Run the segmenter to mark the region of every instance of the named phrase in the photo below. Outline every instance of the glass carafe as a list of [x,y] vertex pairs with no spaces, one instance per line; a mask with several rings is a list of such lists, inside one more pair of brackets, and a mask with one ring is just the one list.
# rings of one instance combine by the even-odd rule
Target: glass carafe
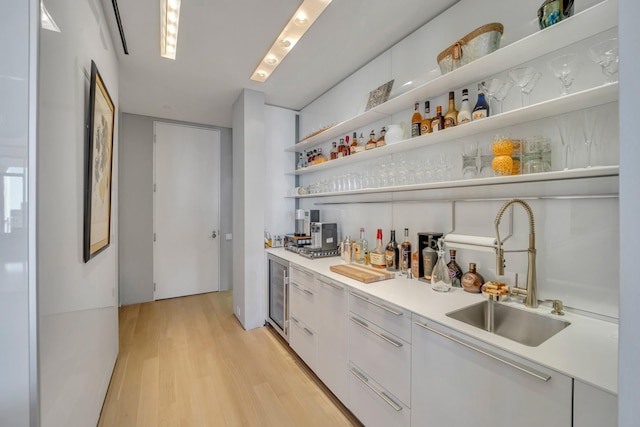
[[440,292],[448,292],[452,286],[449,270],[444,258],[445,256],[443,239],[442,238],[438,240],[438,259],[432,272],[431,279],[431,285],[433,290]]

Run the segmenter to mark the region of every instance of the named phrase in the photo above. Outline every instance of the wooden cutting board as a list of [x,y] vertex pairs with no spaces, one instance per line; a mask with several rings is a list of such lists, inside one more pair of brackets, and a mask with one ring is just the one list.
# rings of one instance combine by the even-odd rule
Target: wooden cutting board
[[394,273],[389,272],[385,270],[378,269],[354,263],[342,264],[330,266],[330,270],[334,272],[348,277],[365,283],[370,283],[372,282],[390,279],[394,277]]

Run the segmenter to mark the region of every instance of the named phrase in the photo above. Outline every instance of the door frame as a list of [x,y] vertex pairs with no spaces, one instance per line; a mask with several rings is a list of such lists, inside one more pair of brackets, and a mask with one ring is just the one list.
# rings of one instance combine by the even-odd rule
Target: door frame
[[218,143],[214,144],[217,160],[216,181],[218,198],[217,211],[217,223],[215,224],[217,236],[216,241],[218,248],[217,254],[218,260],[218,268],[216,272],[218,285],[218,290],[215,292],[220,292],[220,258],[221,238],[220,228],[221,176],[220,172],[221,158],[221,151],[222,135],[220,129],[203,125],[179,123],[161,120],[153,120],[153,175],[152,180],[153,184],[152,193],[153,194],[152,201],[152,226],[153,230],[152,243],[153,247],[152,256],[152,287],[153,301],[157,301],[156,294],[155,272],[156,252],[155,246],[156,226],[156,176],[157,172],[156,167],[156,130],[158,124],[183,127],[213,131],[218,134]]

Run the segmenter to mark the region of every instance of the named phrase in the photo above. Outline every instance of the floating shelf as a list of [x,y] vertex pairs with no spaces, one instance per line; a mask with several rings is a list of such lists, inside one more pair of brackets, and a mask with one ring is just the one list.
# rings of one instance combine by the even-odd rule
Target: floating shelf
[[532,59],[545,55],[617,26],[618,22],[618,14],[617,0],[606,0],[598,4],[554,25],[501,48],[494,52],[396,97],[374,108],[355,117],[340,123],[314,136],[287,148],[286,152],[301,152],[332,139],[351,132],[363,126],[408,108],[418,101],[442,95],[455,87],[460,87],[475,83],[503,71],[517,66]]
[[409,150],[440,143],[473,135],[563,114],[577,110],[584,109],[617,101],[619,92],[618,83],[614,83],[589,89],[579,92],[510,111],[484,119],[433,133],[401,141],[394,144],[366,151],[287,173],[289,175],[302,175],[321,171]]
[[376,194],[393,192],[427,190],[447,189],[510,184],[518,184],[567,180],[591,178],[616,177],[619,176],[619,166],[597,166],[589,168],[582,168],[534,174],[481,178],[462,180],[409,185],[378,188],[370,188],[358,190],[291,196],[287,198],[311,198],[367,194]]

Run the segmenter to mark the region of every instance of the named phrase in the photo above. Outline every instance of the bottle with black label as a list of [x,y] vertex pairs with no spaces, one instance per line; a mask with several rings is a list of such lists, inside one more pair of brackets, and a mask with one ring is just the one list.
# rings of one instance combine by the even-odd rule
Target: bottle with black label
[[415,137],[420,136],[420,127],[422,120],[422,116],[419,111],[419,104],[417,101],[414,106],[414,111],[411,122],[411,137]]
[[409,240],[409,229],[405,227],[404,232],[404,239],[401,245],[400,253],[401,257],[400,264],[402,274],[408,274],[411,269],[412,256],[412,252],[411,250],[412,246]]
[[477,102],[473,110],[472,115],[472,119],[473,121],[489,117],[490,111],[489,105],[485,99],[485,95],[483,91],[483,83],[478,84],[478,97]]

